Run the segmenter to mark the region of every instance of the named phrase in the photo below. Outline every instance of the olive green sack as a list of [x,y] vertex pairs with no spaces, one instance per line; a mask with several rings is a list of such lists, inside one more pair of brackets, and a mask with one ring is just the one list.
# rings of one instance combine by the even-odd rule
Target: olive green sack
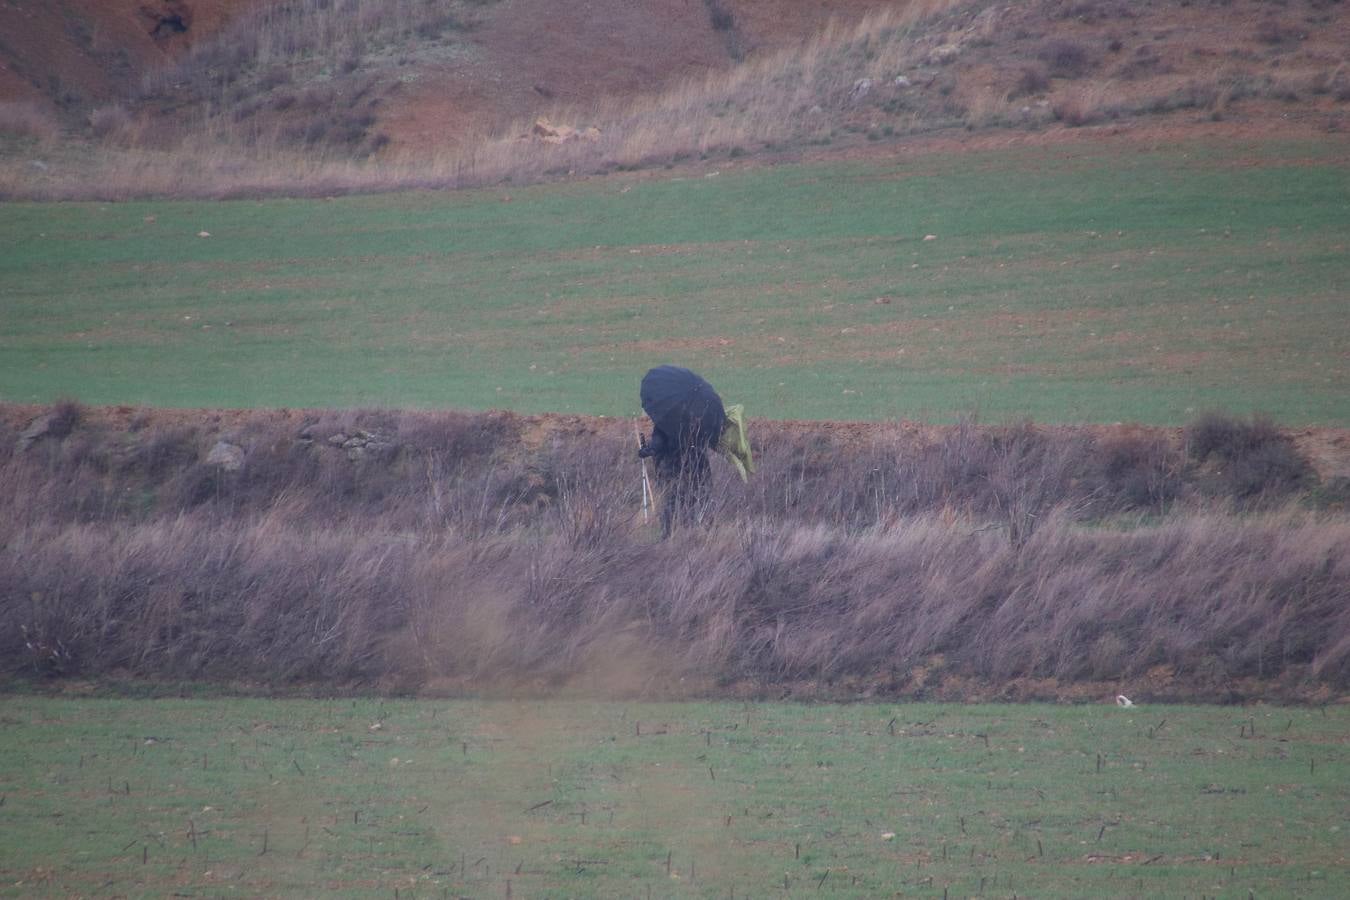
[[732,463],[743,481],[748,481],[748,476],[756,471],[744,419],[744,409],[742,404],[735,404],[725,408],[726,421],[716,448],[721,453]]

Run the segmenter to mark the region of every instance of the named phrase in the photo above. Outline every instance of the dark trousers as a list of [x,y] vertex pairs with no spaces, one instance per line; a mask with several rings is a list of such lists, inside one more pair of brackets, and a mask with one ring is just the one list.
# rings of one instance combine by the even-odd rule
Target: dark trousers
[[704,451],[700,449],[680,455],[657,459],[656,472],[664,491],[664,497],[661,512],[662,535],[667,538],[676,527],[694,523],[705,500],[709,478],[709,467]]

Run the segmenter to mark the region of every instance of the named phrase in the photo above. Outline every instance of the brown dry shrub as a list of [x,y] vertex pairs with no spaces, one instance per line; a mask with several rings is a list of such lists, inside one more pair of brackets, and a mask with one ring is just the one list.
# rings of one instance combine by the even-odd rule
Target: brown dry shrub
[[1028,64],[1020,68],[1010,96],[1015,97],[1038,94],[1047,90],[1050,84],[1048,75],[1044,66],[1037,64]]
[[1182,457],[1163,435],[1156,434],[1128,434],[1109,437],[1098,444],[1093,458],[1094,466],[1088,478],[1092,480],[1091,492],[1111,511],[1137,510],[1160,514],[1182,495],[1184,485]]
[[1085,45],[1071,39],[1055,38],[1045,42],[1037,51],[1037,58],[1046,65],[1051,76],[1069,79],[1081,77],[1094,65],[1093,55]]
[[117,104],[98,107],[90,113],[88,119],[91,132],[96,139],[102,141],[126,141],[133,124],[132,117],[125,107]]
[[48,421],[46,433],[48,437],[59,439],[67,437],[76,427],[84,416],[84,410],[79,402],[71,399],[62,399],[55,403],[47,415]]
[[34,139],[41,143],[50,143],[59,138],[61,133],[61,126],[56,117],[43,107],[31,102],[13,101],[2,101],[0,105],[0,135],[10,135]]
[[1099,123],[1108,117],[1108,111],[1103,107],[1098,92],[1087,90],[1076,90],[1055,99],[1052,105],[1052,111],[1056,119],[1072,127],[1080,127]]
[[1185,434],[1188,456],[1200,468],[1198,482],[1207,493],[1230,498],[1241,508],[1253,508],[1272,504],[1308,487],[1315,481],[1315,476],[1307,460],[1299,454],[1291,439],[1269,420],[1258,416],[1245,421],[1210,412],[1202,416],[1187,427]]
[[1306,33],[1298,27],[1274,17],[1268,17],[1261,20],[1256,27],[1254,34],[1255,40],[1268,45],[1277,45],[1300,41],[1306,39]]
[[708,11],[710,24],[716,31],[729,31],[735,27],[735,19],[734,14],[725,4],[722,0],[704,0]]

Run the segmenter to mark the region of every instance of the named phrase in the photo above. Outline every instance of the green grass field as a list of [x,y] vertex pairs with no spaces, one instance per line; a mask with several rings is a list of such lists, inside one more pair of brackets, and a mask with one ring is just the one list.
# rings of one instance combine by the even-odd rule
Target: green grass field
[[765,897],[787,889],[841,896],[1176,896],[1191,895],[1332,897],[1350,894],[1346,833],[1350,826],[1350,709],[1051,706],[836,705],[219,699],[57,699],[11,694],[0,702],[0,895],[330,895],[362,896]]
[[752,415],[779,418],[881,419],[904,416],[941,421],[974,411],[987,419],[1179,422],[1204,409],[1269,413],[1285,424],[1349,424],[1350,177],[1342,140],[1321,143],[1202,144],[1160,149],[1104,144],[760,168],[660,179],[634,177],[461,193],[422,193],[315,200],[3,205],[0,222],[0,400],[46,402],[65,395],[93,403],[183,406],[405,406],[632,414],[642,370],[672,360],[705,370],[729,400],[748,402]]

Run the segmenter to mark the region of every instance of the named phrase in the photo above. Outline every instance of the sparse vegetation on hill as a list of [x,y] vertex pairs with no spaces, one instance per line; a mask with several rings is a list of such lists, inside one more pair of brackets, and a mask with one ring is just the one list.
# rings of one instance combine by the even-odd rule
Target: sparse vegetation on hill
[[[228,425],[139,411],[117,427],[68,405],[55,407],[21,440],[14,429],[1,433],[0,646],[8,674],[372,682],[411,690],[436,680],[472,687],[564,684],[593,665],[618,665],[626,654],[712,692],[740,683],[825,693],[863,690],[910,696],[1050,696],[1130,685],[1159,697],[1229,699],[1260,692],[1304,697],[1349,687],[1350,528],[1341,517],[1290,508],[1290,500],[1311,504],[1316,476],[1287,439],[1268,424],[1206,418],[1179,445],[1164,433],[958,427],[933,435],[880,432],[864,444],[830,432],[755,424],[761,472],[746,486],[721,469],[703,524],[660,543],[641,521],[637,469],[625,424],[545,423],[499,414],[362,413],[234,416]],[[1227,468],[1276,471],[1264,485],[1222,477]],[[1271,516],[1233,517],[1240,511],[1279,510]]]
[[[449,77],[442,63],[479,51],[464,40],[464,29],[511,11],[460,0],[428,4],[397,0],[351,6],[296,0],[258,8],[148,81],[148,90],[125,111],[102,113],[100,145],[92,156],[66,155],[36,175],[15,159],[0,180],[9,195],[81,196],[94,192],[191,194],[379,190],[405,186],[466,186],[677,164],[685,161],[799,153],[814,148],[864,146],[922,134],[1007,129],[1033,131],[1165,118],[1179,130],[1232,118],[1334,134],[1348,126],[1350,15],[1342,4],[1273,9],[1254,0],[1225,3],[1223,16],[1204,4],[1029,3],[1000,5],[981,0],[914,0],[788,43],[783,38],[733,65],[644,96],[569,95],[570,103],[549,113],[550,128],[538,133],[507,106],[472,121],[494,125],[498,135],[466,141],[455,120],[453,141],[413,139],[398,124],[426,94],[404,90],[406,82]],[[736,4],[711,4],[700,27],[740,35]],[[535,112],[552,89],[539,84],[520,111]],[[438,116],[467,114],[450,103]]]
[[402,86],[402,76],[439,57],[467,52],[461,35],[473,26],[475,12],[495,0],[285,0],[246,11],[214,37],[193,47],[176,63],[147,77],[138,104],[153,111],[154,123],[185,114],[203,119],[203,127],[226,143],[267,148],[287,147],[365,156],[381,149],[390,138],[373,130],[381,104]]

